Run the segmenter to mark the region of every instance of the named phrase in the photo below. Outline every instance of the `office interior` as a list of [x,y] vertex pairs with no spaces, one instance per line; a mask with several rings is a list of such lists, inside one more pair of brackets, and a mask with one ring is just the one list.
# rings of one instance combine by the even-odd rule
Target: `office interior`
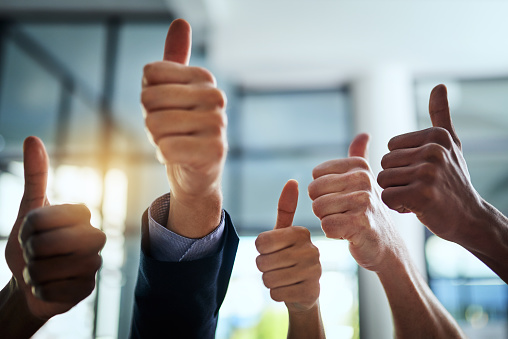
[[[357,132],[370,133],[369,161],[375,174],[381,170],[380,161],[392,136],[431,126],[427,108],[430,90],[439,83],[447,85],[453,121],[463,146],[473,185],[486,200],[508,215],[508,46],[506,42],[508,3],[497,1],[297,0],[92,0],[77,2],[53,0],[0,0],[0,247],[2,251],[15,219],[23,189],[22,143],[25,137],[35,134],[45,142],[51,162],[48,196],[52,203],[84,202],[92,210],[92,224],[104,230],[108,238],[95,292],[69,312],[51,319],[33,338],[128,338],[139,255],[141,214],[155,198],[169,191],[164,168],[156,159],[154,149],[146,137],[140,103],[141,75],[144,64],[161,59],[167,27],[174,18],[184,18],[194,27],[191,64],[211,69],[228,98],[228,131],[229,151],[223,180],[224,208],[231,214],[241,240],[228,292],[220,312],[217,339],[285,338],[287,319],[285,304],[273,302],[255,265],[254,237],[274,226],[277,200],[284,184],[290,177],[300,182],[300,197],[294,224],[308,227],[321,254],[322,269],[320,306],[328,338],[394,338],[388,303],[375,274],[359,268],[348,252],[348,242],[326,239],[314,214],[306,188],[312,179],[312,168],[324,161],[347,156],[348,145]],[[393,218],[421,272],[434,292],[470,338],[508,338],[508,286],[461,246],[436,238],[413,216],[393,213]],[[11,274],[3,258],[0,262],[0,284],[6,284]]]

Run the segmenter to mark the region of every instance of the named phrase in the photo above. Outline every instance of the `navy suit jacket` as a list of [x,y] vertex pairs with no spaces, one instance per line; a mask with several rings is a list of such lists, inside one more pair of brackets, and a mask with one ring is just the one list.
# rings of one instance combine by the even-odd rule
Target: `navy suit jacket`
[[183,338],[214,338],[216,328],[219,309],[225,297],[235,258],[239,240],[229,215],[225,212],[225,228],[223,236],[223,242],[219,252],[211,256],[197,260],[185,262],[165,262],[156,260],[144,251],[149,248],[148,225],[148,218],[146,210],[142,219],[142,249],[135,295],[133,317],[131,327],[131,338]]

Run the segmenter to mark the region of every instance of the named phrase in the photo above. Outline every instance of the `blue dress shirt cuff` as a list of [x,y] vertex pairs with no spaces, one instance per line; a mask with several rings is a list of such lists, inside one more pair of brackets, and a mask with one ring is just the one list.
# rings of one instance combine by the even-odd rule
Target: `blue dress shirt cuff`
[[161,261],[173,262],[190,261],[200,259],[214,254],[218,252],[221,246],[225,226],[224,217],[224,211],[222,211],[221,221],[217,228],[209,234],[202,238],[197,239],[187,238],[177,234],[166,228],[168,214],[169,212],[170,194],[168,193],[155,200],[150,206],[148,212],[148,231],[150,247],[149,252],[154,259]]

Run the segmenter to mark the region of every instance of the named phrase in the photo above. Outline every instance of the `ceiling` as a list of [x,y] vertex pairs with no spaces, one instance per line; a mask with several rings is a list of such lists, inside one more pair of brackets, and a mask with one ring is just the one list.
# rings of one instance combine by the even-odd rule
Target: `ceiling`
[[376,69],[397,66],[417,75],[446,75],[466,77],[479,76],[508,76],[508,43],[506,45],[508,1],[454,0],[407,1],[397,0],[372,1],[366,0],[169,0],[96,0],[80,1],[58,0],[0,0],[0,13],[50,12],[140,14],[173,13],[174,16],[186,18],[193,26],[195,41],[206,43],[212,68],[239,83],[254,86],[259,85],[286,86],[304,82],[309,87],[343,83]]

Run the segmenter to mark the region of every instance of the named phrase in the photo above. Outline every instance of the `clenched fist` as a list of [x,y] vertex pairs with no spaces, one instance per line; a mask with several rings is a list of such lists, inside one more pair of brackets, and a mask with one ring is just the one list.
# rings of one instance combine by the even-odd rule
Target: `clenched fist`
[[319,280],[322,272],[319,257],[319,250],[312,244],[309,230],[304,227],[292,225],[298,199],[298,183],[294,180],[289,180],[284,187],[279,200],[276,224],[273,230],[261,233],[257,238],[255,244],[257,249],[260,254],[256,260],[257,267],[263,274],[262,278],[265,285],[270,291],[272,299],[276,301],[284,301],[288,309],[290,326],[288,332],[288,338],[324,338],[324,333],[319,312],[318,300],[320,292]]
[[366,158],[367,146],[370,137],[365,134],[360,134],[351,142],[348,158],[331,160],[316,166],[313,171],[314,180],[309,184],[308,191],[313,204],[313,210],[315,214],[321,221],[322,228],[327,237],[337,239],[345,239],[349,241],[349,249],[358,264],[367,269],[378,272],[386,262],[387,257],[397,251],[398,245],[401,241],[388,214],[388,210],[381,200],[379,189]]
[[431,92],[429,103],[429,112],[433,127],[419,131],[396,136],[389,141],[388,146],[390,152],[383,157],[381,164],[384,170],[378,174],[378,182],[383,189],[382,199],[391,208],[402,213],[413,212],[426,227],[439,237],[458,243],[475,255],[497,273],[504,281],[508,283],[508,266],[505,259],[508,254],[508,219],[496,209],[485,201],[473,187],[465,160],[462,153],[461,143],[453,127],[447,97],[447,91],[445,85],[438,85]]
[[[46,196],[46,189],[49,160],[42,141],[34,137],[28,137],[24,144],[24,162],[25,188],[18,215],[8,240],[5,254],[7,263],[13,275],[10,284],[10,300],[17,300],[12,304],[5,304],[16,308],[19,314],[4,329],[7,337],[11,334],[20,338],[31,335],[47,320],[55,315],[66,312],[90,294],[95,287],[96,274],[102,263],[100,252],[106,241],[104,233],[90,225],[90,211],[83,205],[58,205],[50,206]],[[0,315],[1,319],[5,316],[3,308]]]

